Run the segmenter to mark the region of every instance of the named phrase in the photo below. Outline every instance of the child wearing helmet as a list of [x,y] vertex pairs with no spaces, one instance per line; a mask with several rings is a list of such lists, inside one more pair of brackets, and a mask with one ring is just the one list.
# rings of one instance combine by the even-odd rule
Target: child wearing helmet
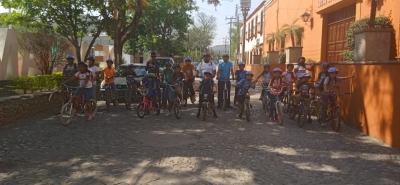
[[321,109],[322,113],[321,118],[322,126],[325,126],[326,118],[327,115],[326,114],[328,106],[328,102],[330,101],[334,101],[334,96],[332,96],[332,93],[335,93],[335,89],[339,88],[338,87],[338,84],[343,80],[347,79],[352,78],[354,77],[354,73],[352,76],[342,77],[338,77],[337,75],[339,71],[336,67],[332,67],[328,69],[329,76],[325,78],[323,85],[324,85],[324,91],[321,93],[322,97],[322,107]]
[[216,85],[213,79],[212,78],[213,72],[212,74],[211,70],[204,70],[203,73],[204,78],[200,83],[196,91],[199,91],[199,100],[197,118],[201,117],[200,116],[200,113],[203,100],[203,94],[208,94],[208,100],[210,103],[211,107],[213,111],[213,115],[216,119],[218,117],[215,110],[214,93],[216,93],[216,89],[217,89]]
[[314,92],[314,85],[311,83],[309,81],[311,77],[312,76],[307,73],[304,73],[303,75],[298,78],[300,79],[297,83],[294,90],[295,91],[300,93],[292,96],[292,97],[294,101],[294,106],[296,106],[301,99],[302,98],[304,98],[304,103],[306,104],[308,112],[308,118],[307,122],[310,123],[312,122],[311,115],[310,106],[311,102],[310,95],[312,95]]
[[101,74],[101,70],[96,66],[94,62],[95,62],[95,58],[91,56],[90,56],[86,59],[87,65],[88,63],[88,68],[91,72],[93,76],[93,88],[92,86],[93,96],[96,101],[96,83],[97,85],[96,80],[97,76]]
[[[235,75],[236,83],[238,83],[242,80],[246,78],[246,72],[248,71],[244,70],[245,66],[245,63],[243,62],[238,62],[238,65],[239,69],[235,71]],[[237,95],[239,88],[235,87],[234,105],[234,106],[238,106],[238,100]]]
[[131,64],[128,66],[129,68],[130,69],[121,75],[126,78],[127,85],[130,86],[135,85],[133,86],[138,86],[138,84],[135,79],[136,76],[137,78],[137,74],[135,72],[135,66],[132,64]]
[[114,100],[113,100],[115,105],[118,105],[118,94],[116,85],[114,81],[114,78],[116,74],[116,72],[115,68],[112,67],[113,63],[113,61],[112,59],[108,59],[106,60],[107,64],[107,67],[103,69],[104,83],[105,84],[107,84],[111,86],[112,91],[116,91],[114,93]]
[[[173,66],[173,74],[171,75],[171,79],[170,84],[174,86],[170,86],[174,89],[169,89],[168,94],[169,101],[168,106],[168,111],[165,116],[169,116],[173,105],[173,103],[177,97],[181,100],[182,100],[182,95],[180,89],[181,87],[179,86],[180,82],[184,81],[185,79],[186,78],[184,73],[182,71],[181,73],[181,68],[179,63],[175,63]],[[170,88],[171,87],[169,86],[166,88]]]
[[[68,55],[67,54],[66,59],[68,63],[63,67],[63,71],[62,71],[64,79],[64,81],[69,79],[74,76],[78,71],[78,66],[75,62],[74,64],[74,56],[72,55]],[[66,84],[68,86],[76,86],[76,85],[75,81],[71,81]]]
[[287,84],[282,77],[282,70],[279,68],[275,68],[273,71],[273,76],[270,81],[268,87],[272,89],[271,90],[267,92],[270,100],[271,100],[270,105],[270,113],[269,113],[271,122],[272,121],[276,121],[277,119],[277,114],[275,110],[274,105],[276,101],[275,95],[280,94],[278,95],[282,95],[282,91],[281,90],[282,86],[286,86]]
[[243,114],[244,108],[244,102],[247,94],[248,96],[248,90],[251,88],[255,89],[255,84],[252,80],[252,79],[254,76],[253,72],[252,71],[248,71],[247,70],[245,79],[243,79],[238,83],[236,84],[236,88],[239,88],[238,93],[239,109],[239,113],[238,118],[241,119]]
[[186,102],[188,98],[188,93],[193,104],[195,100],[195,92],[193,86],[193,85],[195,78],[196,71],[194,66],[195,65],[191,64],[191,59],[190,57],[186,57],[185,60],[185,64],[182,68],[182,72],[185,73],[187,79],[188,80],[184,82],[184,91],[183,98]]
[[147,98],[145,99],[152,101],[152,103],[153,107],[157,109],[157,115],[159,115],[159,107],[157,103],[157,84],[155,76],[153,73],[150,73],[146,75],[147,80],[139,87],[141,88],[145,88],[149,90],[145,97]]
[[330,64],[326,62],[325,62],[321,64],[321,71],[318,75],[318,79],[315,85],[315,88],[319,90],[321,94],[324,90],[324,86],[323,83],[325,79],[325,78],[329,76],[328,69],[330,68]]
[[[89,122],[93,117],[92,108],[92,104],[89,100],[93,99],[92,82],[93,78],[92,74],[88,68],[87,64],[83,62],[79,62],[78,67],[79,67],[79,71],[73,76],[67,80],[61,83],[61,86],[63,86],[69,82],[79,80],[79,87],[76,89],[74,97],[76,98],[80,98],[81,94],[84,93],[84,97],[86,104],[87,105],[89,114],[88,118]],[[78,108],[79,107],[74,107],[74,108],[75,113]],[[75,103],[74,106],[76,106]]]
[[[264,64],[264,70],[254,81],[255,84],[261,76],[263,77],[262,84],[264,86],[268,86],[269,83],[273,74],[271,73],[270,69],[270,65],[268,64]],[[262,100],[263,95],[264,97],[265,90],[263,89],[261,94],[259,100]]]

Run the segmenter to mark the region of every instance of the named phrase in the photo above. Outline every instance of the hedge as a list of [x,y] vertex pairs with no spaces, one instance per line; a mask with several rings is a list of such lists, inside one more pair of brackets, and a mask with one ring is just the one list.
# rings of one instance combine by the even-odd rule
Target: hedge
[[[364,29],[369,27],[369,17],[367,17],[356,21],[352,24],[350,25],[349,29],[346,33],[346,40],[348,48],[348,50],[347,51],[343,51],[341,54],[347,62],[348,61],[353,61],[354,59],[355,39],[354,35],[354,31],[361,29]],[[377,28],[393,28],[393,26],[390,17],[378,16],[376,18],[374,27]]]
[[55,73],[51,75],[26,76],[16,77],[11,79],[12,87],[13,85],[14,89],[22,90],[24,93],[31,92],[31,93],[39,91],[55,89],[58,88],[59,84],[63,81],[64,77],[63,77],[62,73]]

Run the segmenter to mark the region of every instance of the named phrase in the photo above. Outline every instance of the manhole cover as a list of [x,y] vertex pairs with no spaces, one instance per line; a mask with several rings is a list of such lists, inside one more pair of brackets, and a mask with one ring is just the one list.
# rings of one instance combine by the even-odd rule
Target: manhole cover
[[194,136],[181,133],[177,133],[157,132],[153,132],[149,133],[142,133],[136,136],[135,138],[145,144],[155,147],[167,148],[170,147],[176,147],[190,144],[196,142],[197,140]]

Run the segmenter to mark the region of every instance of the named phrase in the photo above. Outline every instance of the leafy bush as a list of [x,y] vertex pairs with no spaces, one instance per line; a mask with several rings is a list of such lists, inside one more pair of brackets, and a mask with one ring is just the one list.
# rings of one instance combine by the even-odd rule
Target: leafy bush
[[286,63],[286,53],[283,53],[283,52],[279,54],[279,63],[283,64]]
[[57,88],[62,81],[63,79],[62,73],[55,73],[51,75],[26,76],[16,77],[11,80],[13,85],[14,89],[18,89],[22,90],[26,95],[27,90],[28,91],[33,93],[38,91],[49,90]]
[[[347,39],[347,43],[349,50],[353,50],[355,49],[354,32],[355,31],[360,29],[364,29],[369,27],[368,23],[369,21],[369,17],[367,17],[356,21],[350,25],[349,29],[346,34]],[[393,28],[393,26],[390,18],[389,17],[377,16],[375,22],[375,28]]]
[[262,64],[266,64],[268,61],[268,57],[264,57],[261,59],[262,63]]
[[[348,50],[347,51],[343,51],[341,54],[347,62],[348,61],[353,61],[354,59],[355,39],[354,35],[354,31],[361,29],[364,29],[369,27],[369,17],[367,17],[356,21],[350,25],[349,29],[346,33],[346,40],[348,48]],[[393,26],[390,17],[377,16],[379,17],[376,17],[374,28],[393,28]],[[395,46],[395,42],[394,40],[394,44]]]

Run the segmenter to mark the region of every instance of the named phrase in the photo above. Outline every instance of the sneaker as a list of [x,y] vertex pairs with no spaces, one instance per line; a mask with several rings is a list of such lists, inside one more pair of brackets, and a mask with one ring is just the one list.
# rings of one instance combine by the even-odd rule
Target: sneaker
[[167,112],[166,115],[167,117],[170,116],[170,112]]
[[192,105],[196,100],[194,96],[191,96],[190,98]]
[[93,115],[91,114],[89,114],[88,119],[88,121],[91,121],[93,119]]

